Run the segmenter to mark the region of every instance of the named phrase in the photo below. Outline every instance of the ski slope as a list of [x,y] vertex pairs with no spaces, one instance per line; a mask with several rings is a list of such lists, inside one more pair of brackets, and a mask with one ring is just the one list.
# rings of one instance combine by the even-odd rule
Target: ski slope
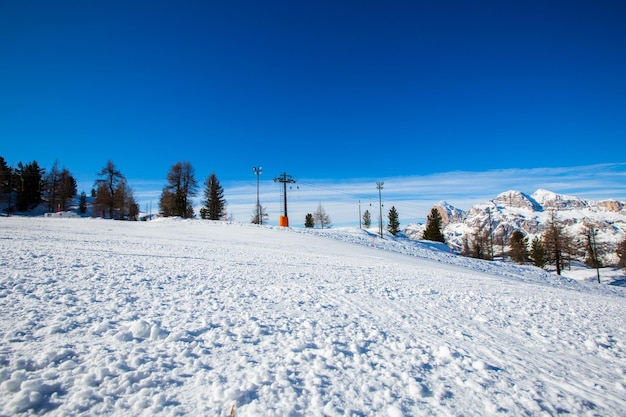
[[0,218],[0,415],[222,416],[318,416],[529,415],[626,416],[626,289],[566,279],[533,268],[486,262],[449,255],[445,247],[399,239],[381,239],[356,229],[314,231],[199,221],[163,220],[136,223],[88,219]]

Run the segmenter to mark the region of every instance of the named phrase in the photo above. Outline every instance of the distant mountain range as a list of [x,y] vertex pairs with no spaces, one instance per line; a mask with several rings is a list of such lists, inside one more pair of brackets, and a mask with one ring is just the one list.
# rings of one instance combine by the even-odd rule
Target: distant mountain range
[[[520,230],[528,236],[529,240],[542,233],[551,211],[556,211],[556,218],[565,225],[568,232],[576,238],[581,236],[586,224],[592,224],[598,231],[597,242],[604,244],[613,254],[616,245],[624,239],[626,231],[626,202],[615,200],[592,201],[577,197],[559,194],[547,190],[539,189],[530,196],[519,191],[511,190],[501,193],[495,198],[484,203],[475,205],[468,211],[460,210],[443,201],[435,205],[442,217],[444,226],[443,231],[448,243],[456,250],[461,250],[463,235],[475,233],[480,228],[489,228],[490,220],[496,254],[502,250],[498,246],[507,246],[514,230]],[[421,239],[425,224],[409,224],[404,232],[409,238]]]

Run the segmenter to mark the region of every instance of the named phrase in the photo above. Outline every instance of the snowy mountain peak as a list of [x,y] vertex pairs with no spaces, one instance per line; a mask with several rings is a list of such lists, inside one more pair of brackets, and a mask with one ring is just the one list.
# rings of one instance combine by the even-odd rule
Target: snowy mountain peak
[[561,209],[584,208],[589,206],[588,202],[578,197],[559,194],[544,189],[540,189],[534,192],[531,197],[545,209]]
[[537,203],[534,199],[523,193],[519,191],[515,190],[509,190],[498,195],[494,201],[499,205],[501,205],[516,208],[520,208],[527,209],[533,211],[541,211],[542,209],[541,205]]
[[[558,210],[559,218],[566,226],[568,233],[574,236],[580,235],[583,225],[590,222],[596,225],[599,231],[598,240],[609,247],[607,259],[613,257],[616,245],[623,240],[626,233],[626,203],[615,200],[606,200],[597,202],[573,196],[559,194],[540,188],[530,196],[516,190],[505,191],[494,199],[472,206],[469,211],[462,211],[444,202],[440,202],[435,206],[441,215],[448,244],[458,250],[462,248],[464,235],[477,233],[481,228],[487,227],[495,231],[496,237],[502,242],[508,242],[515,231],[519,230],[528,236],[542,235],[550,210]],[[410,238],[421,238],[422,227],[411,227],[404,231]]]
[[462,221],[465,215],[464,211],[457,208],[444,201],[441,201],[434,206],[439,212],[442,218],[443,223],[446,224],[451,222]]

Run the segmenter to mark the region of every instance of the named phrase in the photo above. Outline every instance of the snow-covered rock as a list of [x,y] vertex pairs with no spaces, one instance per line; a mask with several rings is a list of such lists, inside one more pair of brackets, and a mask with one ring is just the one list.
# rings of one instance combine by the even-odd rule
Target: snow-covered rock
[[[462,249],[464,237],[484,228],[491,228],[496,240],[507,246],[514,231],[519,230],[531,238],[542,234],[544,227],[552,212],[556,213],[557,219],[565,225],[571,236],[580,236],[586,224],[593,225],[598,232],[597,242],[607,245],[608,250],[606,262],[616,262],[616,257],[614,253],[617,244],[621,242],[626,235],[626,203],[613,200],[606,200],[598,202],[577,197],[563,195],[541,189],[529,196],[519,191],[511,190],[501,193],[494,199],[472,207],[467,211],[460,210],[444,202],[439,203],[435,206],[444,219],[444,234],[447,238],[448,243],[458,250]],[[410,238],[420,239],[425,225],[409,224],[403,232]]]

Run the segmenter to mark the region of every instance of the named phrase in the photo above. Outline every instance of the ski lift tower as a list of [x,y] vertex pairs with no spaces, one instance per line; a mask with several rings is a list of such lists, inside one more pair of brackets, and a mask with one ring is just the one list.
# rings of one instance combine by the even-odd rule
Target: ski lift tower
[[280,177],[274,178],[274,182],[278,182],[283,183],[283,201],[284,201],[283,205],[284,215],[280,216],[279,223],[280,227],[289,227],[289,224],[287,210],[287,183],[293,183],[297,182],[291,177],[293,176],[283,173]]

